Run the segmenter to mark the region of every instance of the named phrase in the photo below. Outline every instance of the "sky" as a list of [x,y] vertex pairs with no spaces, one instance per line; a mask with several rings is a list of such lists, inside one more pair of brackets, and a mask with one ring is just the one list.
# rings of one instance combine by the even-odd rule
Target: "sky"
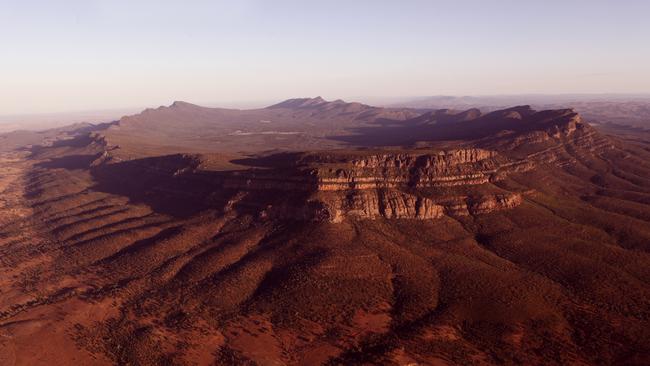
[[322,96],[328,99],[436,95],[482,95],[534,93],[650,93],[650,1],[642,0],[427,0],[301,0],[184,0],[0,0],[0,115],[59,112],[166,105],[176,100],[207,104],[277,101],[292,97]]

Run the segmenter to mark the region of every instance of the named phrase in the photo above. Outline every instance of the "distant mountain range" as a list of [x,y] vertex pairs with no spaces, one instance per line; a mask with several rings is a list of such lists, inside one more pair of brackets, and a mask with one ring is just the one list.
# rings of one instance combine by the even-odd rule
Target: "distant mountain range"
[[594,123],[613,123],[639,127],[650,128],[650,94],[576,94],[554,95],[532,95],[476,96],[437,96],[413,98],[388,105],[395,107],[429,108],[434,109],[448,108],[458,110],[465,110],[471,108],[478,108],[484,111],[488,111],[501,109],[516,105],[530,105],[537,109],[573,108]]

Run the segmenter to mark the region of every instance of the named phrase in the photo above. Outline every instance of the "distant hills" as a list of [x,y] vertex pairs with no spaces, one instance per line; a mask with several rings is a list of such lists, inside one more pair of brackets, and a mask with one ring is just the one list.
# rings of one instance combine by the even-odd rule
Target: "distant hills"
[[531,105],[537,109],[573,108],[594,123],[613,123],[650,129],[650,95],[636,94],[576,94],[554,95],[533,95],[475,96],[438,96],[414,98],[390,105],[396,107],[428,108],[435,109],[449,108],[459,110],[465,110],[471,108],[478,108],[484,111],[488,111],[506,108],[515,105]]

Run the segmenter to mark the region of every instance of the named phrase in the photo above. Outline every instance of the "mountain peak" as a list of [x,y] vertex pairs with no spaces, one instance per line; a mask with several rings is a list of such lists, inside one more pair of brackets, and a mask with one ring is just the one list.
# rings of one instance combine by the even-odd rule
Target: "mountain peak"
[[267,108],[308,108],[317,106],[328,103],[327,101],[320,96],[312,98],[297,98],[289,99],[269,107]]
[[182,101],[174,101],[170,106],[170,108],[175,108],[192,107],[197,107],[197,105],[190,103]]

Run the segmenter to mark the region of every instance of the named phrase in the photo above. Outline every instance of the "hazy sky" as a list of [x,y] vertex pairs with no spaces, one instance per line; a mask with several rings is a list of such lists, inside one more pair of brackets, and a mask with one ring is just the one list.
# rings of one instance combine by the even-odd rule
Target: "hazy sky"
[[268,0],[194,1],[138,0],[0,0],[0,114],[31,113],[162,105],[177,100],[205,103],[283,99],[288,97],[321,95],[329,99],[362,96],[470,95],[485,94],[603,92],[650,93],[650,1],[644,0],[512,0],[393,0]]

